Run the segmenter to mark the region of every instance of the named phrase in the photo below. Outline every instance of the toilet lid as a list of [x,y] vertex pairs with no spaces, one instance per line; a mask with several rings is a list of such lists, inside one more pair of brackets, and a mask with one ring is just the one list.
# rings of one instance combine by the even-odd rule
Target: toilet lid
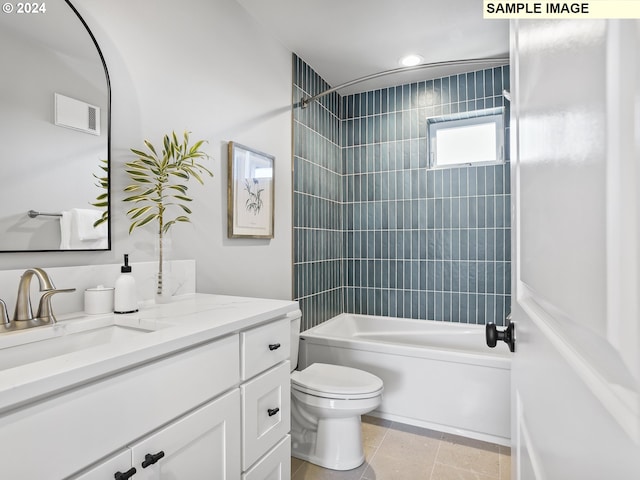
[[294,371],[291,376],[292,386],[296,390],[323,397],[352,398],[364,398],[374,396],[380,393],[384,387],[381,379],[370,373],[358,369],[336,365],[315,363],[301,371]]

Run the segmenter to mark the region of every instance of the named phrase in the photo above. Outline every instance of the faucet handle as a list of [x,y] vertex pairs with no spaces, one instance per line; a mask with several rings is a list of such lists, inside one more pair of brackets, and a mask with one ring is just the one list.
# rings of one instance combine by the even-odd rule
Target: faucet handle
[[57,321],[53,313],[51,302],[51,298],[54,294],[61,293],[66,293],[73,292],[77,289],[73,288],[67,289],[51,289],[44,292],[40,299],[38,310],[36,316],[38,319],[49,322],[54,323]]
[[10,324],[10,320],[8,314],[6,303],[1,299],[0,300],[0,324],[4,326],[9,326]]

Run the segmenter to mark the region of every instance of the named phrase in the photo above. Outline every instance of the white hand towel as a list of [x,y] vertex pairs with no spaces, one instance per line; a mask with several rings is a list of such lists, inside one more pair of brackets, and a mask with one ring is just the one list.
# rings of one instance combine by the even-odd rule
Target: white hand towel
[[59,222],[60,226],[61,239],[60,248],[62,250],[71,249],[70,241],[71,243],[72,217],[71,212],[67,211],[63,211]]
[[71,210],[75,226],[75,235],[77,235],[77,239],[84,242],[87,241],[107,239],[107,224],[104,223],[94,228],[94,223],[102,217],[102,211],[91,209],[79,209],[75,208]]
[[[72,209],[69,211],[63,211],[60,220],[61,241],[60,250],[77,250],[104,249],[108,248],[107,224],[103,224],[96,228],[93,227],[93,223],[102,215],[99,210],[93,210]],[[86,214],[83,212],[91,212]]]

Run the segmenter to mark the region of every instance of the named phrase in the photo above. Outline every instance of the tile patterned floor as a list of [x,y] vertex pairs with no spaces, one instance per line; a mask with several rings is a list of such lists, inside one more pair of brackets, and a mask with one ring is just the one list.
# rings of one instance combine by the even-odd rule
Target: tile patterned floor
[[341,472],[322,468],[295,458],[291,458],[291,468],[292,480],[510,480],[510,449],[506,447],[379,419],[372,417],[364,416],[362,421],[363,437],[366,459],[365,463],[357,469]]

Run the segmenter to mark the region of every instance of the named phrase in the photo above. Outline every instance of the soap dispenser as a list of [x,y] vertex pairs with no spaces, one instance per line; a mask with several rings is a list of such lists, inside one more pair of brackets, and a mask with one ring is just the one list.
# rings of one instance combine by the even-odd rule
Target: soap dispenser
[[128,254],[124,254],[124,264],[121,268],[121,274],[117,279],[114,286],[115,287],[114,298],[114,313],[119,314],[133,313],[138,311],[138,306],[135,280],[132,274],[132,268],[128,263]]

